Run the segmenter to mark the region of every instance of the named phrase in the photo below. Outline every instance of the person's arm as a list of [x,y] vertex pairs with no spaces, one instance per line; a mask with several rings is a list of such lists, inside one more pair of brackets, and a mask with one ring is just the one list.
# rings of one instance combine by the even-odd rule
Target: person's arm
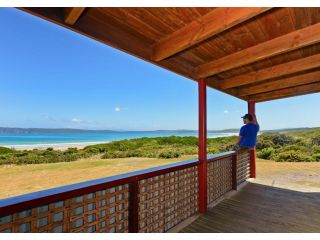
[[239,135],[237,140],[236,145],[240,145],[239,144],[241,141],[243,137]]
[[255,124],[259,126],[259,124],[257,120],[255,113],[253,116],[253,120]]
[[241,127],[237,141],[235,145],[239,145],[244,135],[244,127],[245,126]]

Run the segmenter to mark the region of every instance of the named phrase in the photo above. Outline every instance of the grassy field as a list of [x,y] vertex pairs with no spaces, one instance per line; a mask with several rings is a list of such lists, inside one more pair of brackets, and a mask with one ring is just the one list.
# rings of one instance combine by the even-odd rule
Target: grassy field
[[0,186],[0,199],[32,192],[79,182],[99,178],[120,174],[153,167],[169,164],[194,158],[196,156],[184,156],[179,158],[165,159],[143,158],[135,158],[107,159],[101,159],[99,155],[93,157],[72,162],[67,162],[43,164],[13,165],[4,165],[0,166],[0,182],[2,183]]
[[[0,147],[0,198],[4,198],[55,187],[134,171],[172,163],[193,158],[198,153],[198,139],[194,137],[173,137],[145,138],[117,141],[109,143],[89,146],[83,149],[70,148],[61,152],[53,149],[21,151]],[[265,133],[259,136],[257,147],[257,156],[265,160],[259,160],[257,166],[258,180],[272,185],[277,184],[293,184],[300,186],[320,188],[320,128],[311,129],[281,133]],[[236,137],[208,138],[208,154],[227,151],[233,147]]]
[[[134,158],[108,159],[102,159],[97,156],[86,159],[83,159],[75,162],[42,164],[33,164],[17,166],[18,165],[6,165],[0,166],[0,181],[5,184],[0,184],[0,199],[8,197],[65,185],[93,179],[105,177],[163,165],[190,159],[196,156],[186,156],[178,158],[168,159]],[[268,185],[279,185],[308,187],[308,186],[320,188],[320,162],[277,162],[269,160],[263,160],[259,159],[257,162],[257,171],[258,177],[256,181],[262,183],[268,183]]]

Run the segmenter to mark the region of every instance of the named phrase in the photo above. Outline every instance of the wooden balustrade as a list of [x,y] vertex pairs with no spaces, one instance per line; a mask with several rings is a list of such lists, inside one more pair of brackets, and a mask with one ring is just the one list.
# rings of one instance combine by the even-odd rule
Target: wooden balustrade
[[208,156],[208,166],[207,179],[208,179],[207,183],[208,187],[207,186],[208,195],[207,193],[208,199],[208,204],[210,204],[226,193],[232,190],[232,157],[234,153],[232,152],[229,154],[224,154],[220,157],[210,158],[210,156]]
[[[198,159],[193,159],[187,161],[125,174],[80,183],[0,200],[0,232],[128,232],[166,232],[176,225],[199,212]],[[248,150],[240,153],[231,152],[216,154],[208,156],[208,172],[207,176],[208,192],[208,204],[235,188],[250,176],[250,154]]]

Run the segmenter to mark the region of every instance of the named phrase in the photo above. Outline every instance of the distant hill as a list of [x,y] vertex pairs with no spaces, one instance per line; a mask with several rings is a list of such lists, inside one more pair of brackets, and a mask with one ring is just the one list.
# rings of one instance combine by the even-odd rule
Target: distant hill
[[[18,134],[39,133],[103,133],[132,132],[182,132],[180,133],[187,132],[197,132],[197,130],[179,129],[181,130],[165,130],[143,131],[131,131],[101,130],[89,130],[83,129],[61,128],[55,128],[57,129],[51,128],[18,128],[0,127],[0,134]],[[298,131],[302,131],[316,129],[318,128],[289,128],[287,129],[263,130],[262,132],[283,132]],[[235,133],[239,132],[239,129],[233,128],[234,129],[212,130],[208,130],[208,133]]]
[[[107,133],[128,132],[182,132],[180,133],[187,132],[198,132],[195,130],[189,130],[185,129],[179,130],[165,130],[143,131],[126,131],[104,130],[89,130],[83,129],[61,128],[53,129],[49,128],[18,128],[0,127],[0,134],[18,134],[39,133]],[[227,129],[223,130],[211,130],[207,131],[210,133],[232,133],[237,132],[240,130],[238,129]]]
[[116,131],[106,130],[91,130],[77,129],[63,128],[59,129],[41,128],[14,128],[0,127],[0,134],[15,134],[38,133],[75,133],[94,132],[114,132]]

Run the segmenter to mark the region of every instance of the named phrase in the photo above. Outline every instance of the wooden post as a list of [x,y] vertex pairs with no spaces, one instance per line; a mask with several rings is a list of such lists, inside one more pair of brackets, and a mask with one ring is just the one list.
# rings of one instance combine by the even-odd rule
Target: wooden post
[[[252,178],[256,178],[256,149],[254,148],[250,150],[250,177]],[[248,113],[252,115],[253,117],[255,114],[255,102],[249,101],[248,104]]]
[[237,153],[235,152],[232,156],[232,188],[233,190],[237,190],[237,184],[238,186],[237,179]]
[[198,169],[199,191],[199,212],[204,214],[207,210],[207,115],[206,110],[207,112],[206,99],[206,79],[202,79],[198,81],[199,101],[199,155],[199,165]]
[[129,223],[128,221],[129,227],[129,232],[132,233],[138,233],[139,229],[139,222],[138,203],[138,199],[139,189],[138,180],[135,180],[135,181],[129,184]]

